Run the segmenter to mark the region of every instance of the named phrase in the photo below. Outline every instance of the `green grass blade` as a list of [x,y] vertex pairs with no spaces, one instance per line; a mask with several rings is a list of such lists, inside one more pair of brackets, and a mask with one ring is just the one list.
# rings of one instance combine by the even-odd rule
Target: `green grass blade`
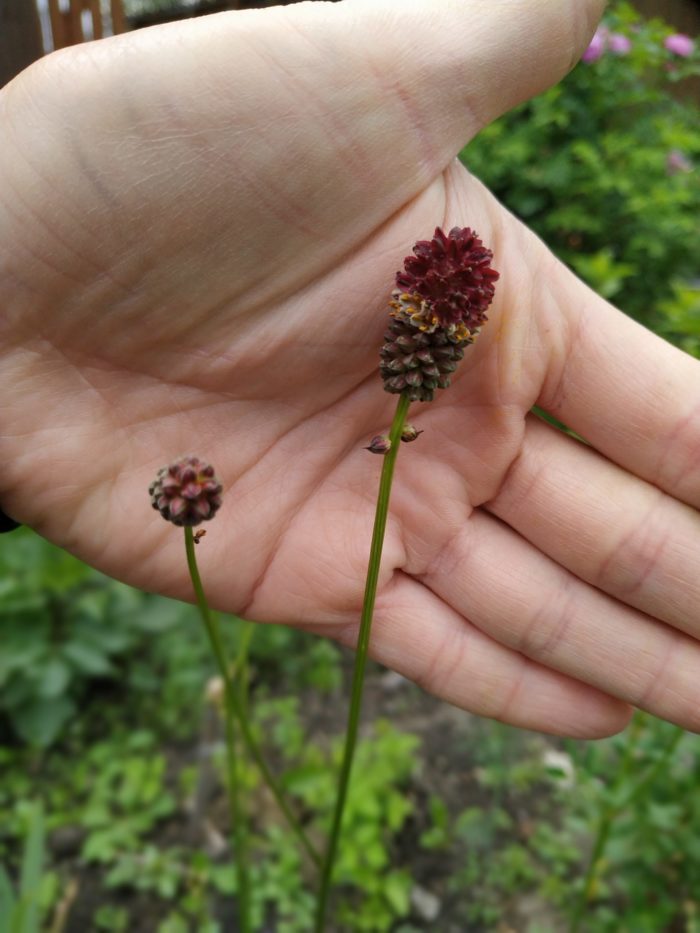
[[3,867],[0,864],[0,933],[11,933],[12,918],[16,907],[16,900],[9,877]]
[[20,895],[23,911],[23,922],[21,928],[21,933],[40,933],[39,897],[44,857],[44,849],[45,833],[43,809],[40,803],[35,803],[29,817],[29,829],[26,842],[20,879]]

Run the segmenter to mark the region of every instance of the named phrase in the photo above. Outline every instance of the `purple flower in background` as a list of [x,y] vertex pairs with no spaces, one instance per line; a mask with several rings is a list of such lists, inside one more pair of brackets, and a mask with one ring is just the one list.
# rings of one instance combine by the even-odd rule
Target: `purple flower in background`
[[618,33],[614,33],[609,36],[607,43],[607,46],[610,51],[617,55],[625,55],[629,53],[632,47],[631,40],[626,36]]
[[694,42],[690,37],[684,34],[672,34],[665,39],[664,43],[664,47],[669,51],[676,55],[687,58],[693,54],[694,48]]
[[693,164],[679,149],[673,149],[668,152],[666,163],[667,174],[672,175],[680,173],[687,173],[693,171]]
[[592,38],[588,47],[582,57],[582,61],[586,63],[591,63],[596,61],[601,58],[604,53],[608,36],[608,30],[604,27],[599,27]]

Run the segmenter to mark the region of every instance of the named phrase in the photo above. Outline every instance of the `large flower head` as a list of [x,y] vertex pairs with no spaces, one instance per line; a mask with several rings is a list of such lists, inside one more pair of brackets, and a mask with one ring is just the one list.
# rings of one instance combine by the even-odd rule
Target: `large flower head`
[[486,310],[494,297],[494,284],[500,274],[489,266],[494,255],[471,228],[453,227],[447,235],[438,226],[431,240],[418,241],[413,248],[414,255],[404,259],[404,270],[396,274],[396,285],[404,292],[420,298],[426,304],[426,311],[440,327],[462,324],[472,334],[486,321]]
[[222,487],[215,475],[213,467],[193,456],[184,456],[159,470],[155,480],[148,486],[152,507],[160,512],[164,519],[178,526],[195,526],[206,520],[213,518],[222,503],[221,495]]
[[486,311],[492,300],[499,273],[491,267],[492,253],[472,229],[455,227],[447,234],[437,227],[433,239],[415,243],[412,255],[404,259],[404,270],[396,273],[396,285],[390,304],[392,318],[381,351],[380,371],[386,392],[406,394],[411,401],[432,401],[436,389],[447,388],[466,347],[473,342],[486,318]]

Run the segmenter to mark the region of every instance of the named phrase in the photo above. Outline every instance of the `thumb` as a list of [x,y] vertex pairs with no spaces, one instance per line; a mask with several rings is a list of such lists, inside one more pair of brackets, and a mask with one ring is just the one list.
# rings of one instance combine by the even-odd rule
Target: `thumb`
[[423,141],[423,157],[443,167],[480,129],[509,109],[559,81],[579,61],[604,10],[605,0],[481,0],[347,0],[342,4],[348,17],[353,17],[357,43],[370,66],[369,73],[383,81],[396,111],[401,111],[410,135]]
[[[317,229],[326,229],[331,220],[336,231],[342,229],[349,243],[357,240],[357,228],[376,227],[416,196],[448,166],[463,146],[483,127],[509,109],[559,81],[580,59],[605,8],[605,0],[388,0],[344,0],[340,3],[308,2],[278,8],[276,48],[286,70],[304,91],[305,125],[318,124],[319,108],[324,115],[322,137],[309,147],[309,138],[304,139],[307,155],[294,161],[302,185],[305,171],[311,180],[333,177],[333,193],[317,203]],[[303,54],[289,36],[303,39]],[[342,236],[336,235],[338,248],[347,248]],[[270,37],[276,33],[270,19]]]
[[[296,49],[288,60],[295,62],[294,76],[310,91],[306,99],[312,117],[320,97],[330,117],[324,124],[324,140],[304,162],[312,179],[334,177],[334,193],[320,205],[352,243],[357,227],[376,226],[414,198],[449,165],[463,146],[483,127],[509,109],[559,81],[580,59],[606,6],[603,0],[374,0],[344,0],[340,3],[308,2],[281,8],[287,34],[302,35],[307,49],[301,60]],[[322,229],[324,217],[315,218]],[[277,48],[289,47],[281,40]]]

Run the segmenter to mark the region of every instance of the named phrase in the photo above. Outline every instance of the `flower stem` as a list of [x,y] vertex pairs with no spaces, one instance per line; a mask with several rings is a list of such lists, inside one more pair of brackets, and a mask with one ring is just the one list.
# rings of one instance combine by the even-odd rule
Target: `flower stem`
[[240,797],[239,764],[235,733],[234,712],[240,705],[235,686],[231,678],[226,661],[225,653],[217,620],[210,611],[204,592],[196,561],[192,528],[185,526],[185,539],[188,565],[200,613],[204,624],[225,685],[225,722],[228,778],[227,785],[235,853],[238,898],[240,906],[240,922],[243,933],[252,933],[250,891],[250,878],[248,868],[248,837],[244,811]]
[[336,856],[357,737],[364,679],[387,517],[395,463],[401,440],[401,434],[410,403],[406,395],[400,395],[389,434],[391,446],[384,458],[376,509],[374,525],[352,684],[352,690],[343,757],[338,782],[337,795],[330,834],[323,863],[315,924],[315,933],[323,933],[334,864]]
[[[205,625],[221,676],[224,681],[227,701],[237,719],[246,749],[254,761],[287,821],[289,826],[315,865],[320,868],[321,858],[296,818],[275,779],[254,736],[245,708],[245,703],[241,702],[234,687],[217,621],[210,611],[203,590],[196,563],[193,538],[191,529],[186,528],[186,542],[189,568],[197,598],[197,603]],[[247,655],[247,646],[252,634],[253,623],[245,622],[250,628],[244,630],[241,648],[236,666],[238,674],[245,677],[245,659]]]

